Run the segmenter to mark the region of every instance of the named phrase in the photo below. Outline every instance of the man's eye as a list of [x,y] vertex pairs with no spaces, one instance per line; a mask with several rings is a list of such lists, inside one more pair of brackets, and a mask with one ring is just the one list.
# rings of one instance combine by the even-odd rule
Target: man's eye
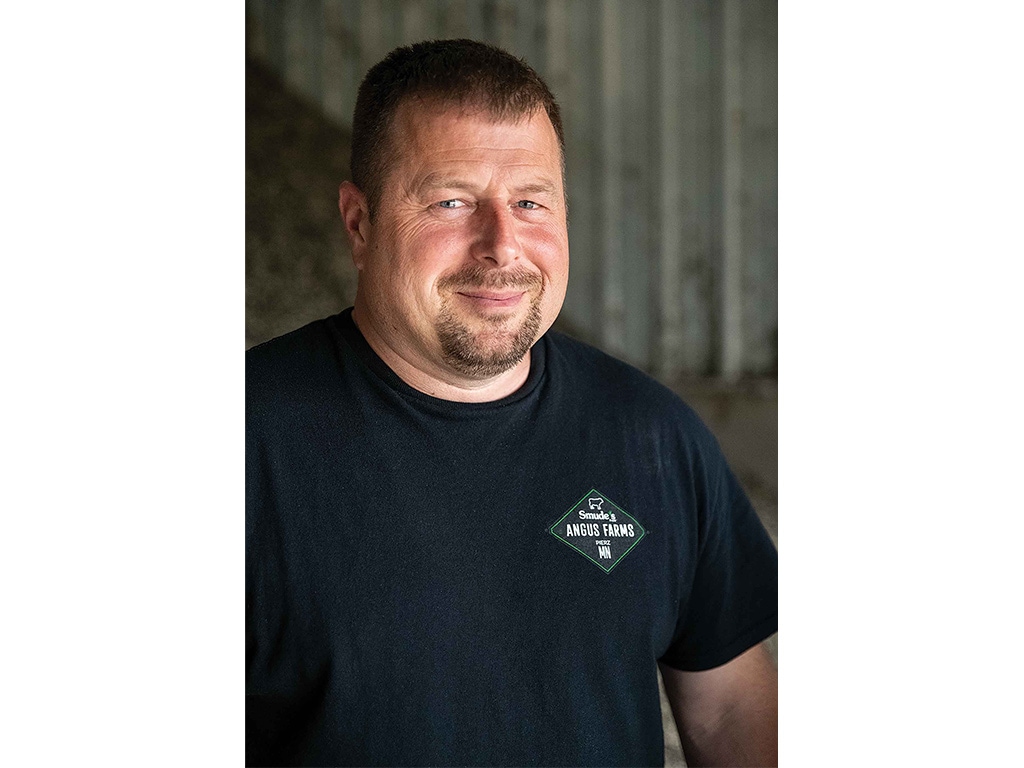
[[541,206],[531,201],[526,200],[522,200],[517,203],[518,207],[530,210],[537,209]]
[[454,199],[440,201],[438,204],[439,207],[452,209],[460,206],[460,201],[455,199]]

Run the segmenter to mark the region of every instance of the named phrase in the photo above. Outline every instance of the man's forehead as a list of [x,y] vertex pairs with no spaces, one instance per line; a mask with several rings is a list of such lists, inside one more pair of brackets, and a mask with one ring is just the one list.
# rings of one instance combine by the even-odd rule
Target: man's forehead
[[562,171],[559,141],[543,108],[509,120],[494,117],[490,111],[479,107],[471,108],[458,104],[421,103],[413,101],[398,111],[390,139],[392,160],[390,164],[404,188],[422,192],[434,189],[474,189],[483,183],[482,177],[498,172],[505,181],[519,190],[538,194],[545,191],[560,194]]
[[524,149],[548,151],[558,148],[557,136],[545,111],[540,107],[518,115],[496,114],[485,105],[460,102],[449,103],[434,99],[404,99],[395,114],[393,138],[398,139],[394,148],[399,155],[404,151],[418,151],[444,148],[446,140],[465,140],[470,134],[479,138],[478,148],[508,149],[522,143]]
[[447,103],[439,99],[417,97],[404,99],[395,112],[387,140],[387,160],[384,168],[383,186],[404,195],[427,196],[441,189],[477,193],[496,182],[504,185],[515,194],[562,199],[565,194],[562,152],[553,125],[542,105],[531,112],[504,119],[482,105],[464,102]]

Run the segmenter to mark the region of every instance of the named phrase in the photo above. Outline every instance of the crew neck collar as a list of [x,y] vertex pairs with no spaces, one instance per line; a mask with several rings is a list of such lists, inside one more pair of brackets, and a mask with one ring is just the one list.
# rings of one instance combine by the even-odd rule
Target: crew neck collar
[[434,397],[418,390],[406,383],[389,367],[371,347],[352,318],[352,308],[350,307],[335,317],[341,334],[360,360],[364,364],[389,387],[405,397],[446,411],[477,412],[500,408],[520,402],[533,392],[543,377],[546,359],[546,338],[542,337],[532,347],[530,357],[530,371],[524,384],[514,392],[497,400],[481,402],[463,402]]

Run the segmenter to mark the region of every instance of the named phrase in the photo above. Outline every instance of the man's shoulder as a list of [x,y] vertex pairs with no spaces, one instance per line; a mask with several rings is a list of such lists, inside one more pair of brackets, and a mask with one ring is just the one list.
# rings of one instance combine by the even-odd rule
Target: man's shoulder
[[249,397],[270,396],[283,390],[292,390],[296,387],[306,388],[336,370],[337,362],[336,343],[331,331],[331,324],[334,318],[323,318],[250,348],[245,352],[246,390]]
[[634,392],[638,390],[645,395],[670,401],[679,401],[678,396],[656,379],[638,368],[596,347],[560,332],[550,331],[547,335],[549,342],[548,353],[554,365],[573,377],[576,386],[590,385],[602,390],[618,391],[625,389]]
[[658,419],[668,418],[702,430],[706,429],[694,410],[673,390],[638,368],[591,345],[559,332],[552,331],[547,334],[549,345],[547,352],[550,357],[549,364],[579,396],[602,400],[617,408],[629,408],[635,415]]

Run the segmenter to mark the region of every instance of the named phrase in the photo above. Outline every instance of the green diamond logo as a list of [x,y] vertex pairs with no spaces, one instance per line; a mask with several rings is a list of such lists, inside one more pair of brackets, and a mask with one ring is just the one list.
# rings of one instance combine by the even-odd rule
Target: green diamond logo
[[610,572],[638,543],[647,533],[636,519],[596,489],[591,489],[549,529],[550,533],[590,560],[606,573]]

